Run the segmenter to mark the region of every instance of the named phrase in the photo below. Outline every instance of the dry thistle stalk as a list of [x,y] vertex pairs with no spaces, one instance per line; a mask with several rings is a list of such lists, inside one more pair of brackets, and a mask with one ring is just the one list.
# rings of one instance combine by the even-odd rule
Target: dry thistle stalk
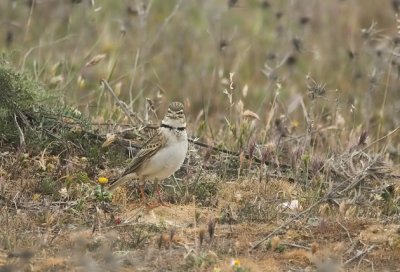
[[326,92],[326,84],[322,83],[318,83],[309,75],[306,76],[307,84],[307,88],[311,97],[312,100],[323,96]]
[[359,150],[366,146],[366,141],[368,137],[368,135],[367,131],[363,131],[360,136],[357,144],[354,145],[350,147],[349,151],[350,153],[354,151]]
[[204,241],[206,231],[205,228],[201,228],[199,231],[199,243],[201,247]]
[[210,244],[213,241],[215,233],[216,219],[214,218],[215,219],[210,219],[208,223],[208,231],[210,239]]
[[164,247],[168,249],[170,246],[171,240],[170,238],[171,236],[163,232],[160,235],[160,236],[158,240],[158,247],[160,250],[163,245],[164,245]]

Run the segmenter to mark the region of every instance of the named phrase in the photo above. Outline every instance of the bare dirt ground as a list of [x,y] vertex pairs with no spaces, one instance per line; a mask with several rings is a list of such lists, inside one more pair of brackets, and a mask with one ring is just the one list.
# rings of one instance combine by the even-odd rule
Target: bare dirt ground
[[[124,187],[116,192],[111,203],[99,201],[92,197],[94,183],[73,183],[66,192],[60,189],[59,194],[66,193],[64,200],[52,201],[51,196],[39,193],[38,182],[40,176],[37,158],[24,157],[22,165],[31,164],[31,174],[24,173],[18,178],[12,179],[9,170],[18,168],[18,162],[12,166],[3,164],[1,220],[1,234],[2,244],[10,246],[0,251],[1,271],[400,271],[400,226],[397,216],[390,217],[377,214],[367,217],[360,212],[369,208],[345,200],[337,206],[328,202],[322,203],[298,219],[293,218],[306,209],[307,201],[297,198],[301,188],[293,182],[281,179],[271,179],[261,182],[256,179],[240,178],[229,181],[218,180],[216,184],[216,194],[202,203],[190,195],[184,204],[169,202],[169,207],[162,206],[150,209],[139,202],[135,186]],[[167,182],[164,186],[163,197],[168,200],[175,195],[169,193]],[[287,208],[285,199],[300,200],[298,204]],[[252,250],[253,246],[275,230],[275,234]],[[146,186],[150,201],[155,199],[151,186]],[[202,180],[210,182],[217,177],[205,174]],[[74,199],[69,199],[79,192],[83,195]],[[18,186],[23,189],[17,192],[13,187]],[[45,161],[50,165],[51,159]]]

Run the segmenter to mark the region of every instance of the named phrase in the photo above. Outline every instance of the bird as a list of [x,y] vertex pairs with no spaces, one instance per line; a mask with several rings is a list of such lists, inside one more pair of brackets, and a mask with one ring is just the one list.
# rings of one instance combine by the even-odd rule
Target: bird
[[118,187],[124,184],[128,181],[135,179],[139,182],[139,186],[142,199],[145,200],[144,186],[146,181],[151,181],[155,182],[156,188],[156,192],[158,196],[160,204],[166,206],[161,199],[158,182],[163,180],[169,177],[177,171],[182,165],[185,159],[188,149],[188,138],[186,128],[186,119],[184,111],[184,105],[180,102],[175,102],[170,103],[166,114],[162,121],[160,126],[151,133],[146,141],[119,178],[110,184],[108,191],[112,192]]

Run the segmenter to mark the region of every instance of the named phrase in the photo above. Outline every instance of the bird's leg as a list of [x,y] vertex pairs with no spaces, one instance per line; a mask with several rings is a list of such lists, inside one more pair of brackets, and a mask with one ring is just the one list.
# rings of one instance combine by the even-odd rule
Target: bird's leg
[[145,184],[140,184],[139,186],[141,187],[139,188],[140,190],[141,197],[144,202],[146,199],[146,197],[144,191]]
[[156,193],[158,198],[158,202],[156,203],[151,204],[147,204],[147,206],[149,209],[153,209],[160,206],[169,207],[170,207],[169,205],[164,202],[163,201],[161,197],[160,188],[158,181],[159,180],[155,180]]
[[146,198],[145,191],[144,193],[145,185],[145,180],[141,180],[143,179],[139,180],[139,188],[141,196],[143,202],[145,202]]
[[164,202],[163,201],[161,197],[160,188],[160,186],[158,180],[155,180],[156,192],[156,193],[158,197],[159,204],[166,207],[169,207],[169,205]]

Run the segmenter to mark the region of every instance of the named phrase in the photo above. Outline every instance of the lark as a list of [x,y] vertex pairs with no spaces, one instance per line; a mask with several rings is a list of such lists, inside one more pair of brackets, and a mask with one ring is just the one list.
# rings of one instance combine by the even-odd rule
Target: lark
[[158,195],[160,203],[164,204],[161,199],[160,195],[158,182],[167,178],[176,172],[182,165],[186,156],[188,148],[188,141],[186,127],[186,121],[183,104],[179,102],[172,102],[169,106],[167,113],[162,121],[160,126],[153,132],[133,159],[129,166],[128,166],[119,179],[112,183],[108,190],[112,192],[119,186],[130,180],[138,180],[142,199],[145,199],[144,186],[146,181],[152,181],[156,183],[156,191]]

